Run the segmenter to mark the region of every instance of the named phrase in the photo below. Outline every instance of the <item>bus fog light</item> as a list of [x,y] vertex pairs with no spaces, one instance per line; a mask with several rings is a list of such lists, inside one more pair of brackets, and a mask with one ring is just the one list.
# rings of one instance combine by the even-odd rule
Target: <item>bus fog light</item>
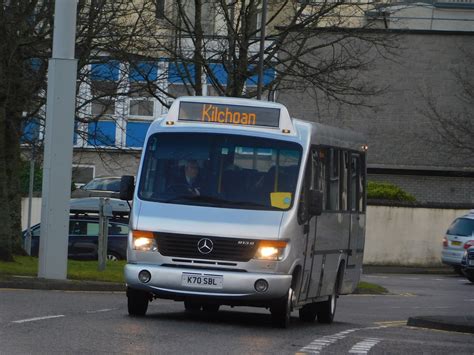
[[260,279],[256,281],[254,286],[257,292],[266,292],[268,289],[268,283],[267,281],[263,279]]
[[148,283],[150,281],[151,277],[151,276],[150,272],[146,270],[143,270],[139,272],[138,276],[139,280],[143,283]]

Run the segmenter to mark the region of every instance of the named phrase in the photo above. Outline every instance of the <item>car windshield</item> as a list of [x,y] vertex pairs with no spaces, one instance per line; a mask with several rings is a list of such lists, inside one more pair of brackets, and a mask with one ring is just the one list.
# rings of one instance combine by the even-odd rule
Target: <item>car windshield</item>
[[447,232],[447,233],[451,235],[466,236],[470,236],[473,234],[474,228],[474,219],[464,218],[457,218],[449,228]]
[[98,179],[95,179],[86,184],[83,188],[85,190],[97,190],[110,191],[119,192],[120,190],[120,178],[102,178]]
[[201,205],[231,208],[278,210],[288,210],[293,204],[302,150],[301,146],[295,143],[265,138],[224,134],[194,133],[158,133],[150,137],[147,145],[138,194],[141,199],[168,203]]

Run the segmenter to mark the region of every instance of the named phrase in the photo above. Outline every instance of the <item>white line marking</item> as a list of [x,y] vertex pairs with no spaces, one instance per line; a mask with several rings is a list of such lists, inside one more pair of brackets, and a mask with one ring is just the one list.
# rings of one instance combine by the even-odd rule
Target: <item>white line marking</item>
[[64,317],[64,315],[53,315],[51,316],[37,317],[33,318],[20,320],[12,321],[12,323],[22,323],[36,321],[50,319]]
[[375,338],[368,338],[354,345],[349,351],[349,353],[358,354],[368,354],[371,348],[381,341],[381,339]]
[[464,301],[470,302],[474,302],[474,299],[465,299]]
[[421,278],[409,277],[403,277],[400,279],[413,280],[418,280]]
[[297,353],[305,352],[303,353],[319,354],[322,350],[324,348],[346,337],[346,335],[350,333],[361,329],[359,327],[354,329],[350,329],[331,335],[327,335],[320,338],[314,340],[308,345],[300,349]]
[[116,309],[102,309],[98,310],[86,311],[87,314],[91,314],[105,312],[111,311]]
[[[327,335],[320,338],[314,340],[308,345],[300,349],[296,354],[306,353],[315,354],[320,354],[322,349],[336,342],[345,338],[349,334],[356,331],[363,330],[371,330],[387,328],[390,326],[384,325],[380,326],[376,326],[363,328],[358,328],[350,329],[331,335]],[[369,338],[372,340],[377,339],[379,342],[380,340],[376,338]]]

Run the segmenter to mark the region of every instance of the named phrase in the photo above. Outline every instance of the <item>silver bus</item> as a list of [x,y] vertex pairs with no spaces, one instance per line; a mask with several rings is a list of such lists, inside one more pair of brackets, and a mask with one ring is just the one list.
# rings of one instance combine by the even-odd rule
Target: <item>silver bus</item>
[[154,121],[148,129],[136,183],[132,176],[122,176],[120,198],[133,201],[125,272],[129,314],[135,316],[145,315],[149,302],[156,298],[182,301],[187,311],[217,312],[221,305],[265,307],[270,310],[273,325],[284,328],[289,325],[291,311],[298,310],[301,321],[329,323],[333,321],[338,295],[353,293],[360,278],[365,237],[366,185],[366,141],[361,134],[291,118],[286,108],[281,104],[244,99],[209,97],[183,97],[174,101],[167,115]]

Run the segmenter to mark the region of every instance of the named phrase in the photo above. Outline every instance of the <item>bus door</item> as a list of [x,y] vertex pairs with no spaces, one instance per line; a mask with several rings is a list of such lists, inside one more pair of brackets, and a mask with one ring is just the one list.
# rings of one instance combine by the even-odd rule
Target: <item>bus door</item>
[[302,224],[305,242],[305,254],[303,274],[299,296],[299,301],[301,302],[316,296],[312,290],[318,287],[322,263],[322,255],[316,256],[315,254],[317,223],[318,217],[309,215],[308,209],[309,199],[309,190],[316,188],[315,181],[317,170],[316,162],[317,163],[316,150],[312,150],[309,156],[305,171],[305,175],[298,217]]
[[364,247],[365,227],[364,200],[365,191],[364,190],[364,178],[363,157],[357,153],[351,153],[350,160],[349,184],[348,188],[350,196],[349,201],[349,206],[351,218],[350,235],[348,246],[348,256],[346,268],[347,272],[347,277],[345,281],[347,287],[353,287],[358,281],[359,270],[362,265]]
[[[323,253],[318,252],[317,243],[317,238],[319,227],[319,222],[325,216],[314,216],[308,215],[304,226],[306,242],[305,260],[302,287],[302,291],[300,295],[300,300],[310,299],[318,296],[325,256]],[[323,185],[324,179],[320,178],[325,175],[324,166],[319,156],[319,152],[316,148],[312,148],[306,169],[305,183],[306,197],[310,189],[320,190],[323,191]]]

